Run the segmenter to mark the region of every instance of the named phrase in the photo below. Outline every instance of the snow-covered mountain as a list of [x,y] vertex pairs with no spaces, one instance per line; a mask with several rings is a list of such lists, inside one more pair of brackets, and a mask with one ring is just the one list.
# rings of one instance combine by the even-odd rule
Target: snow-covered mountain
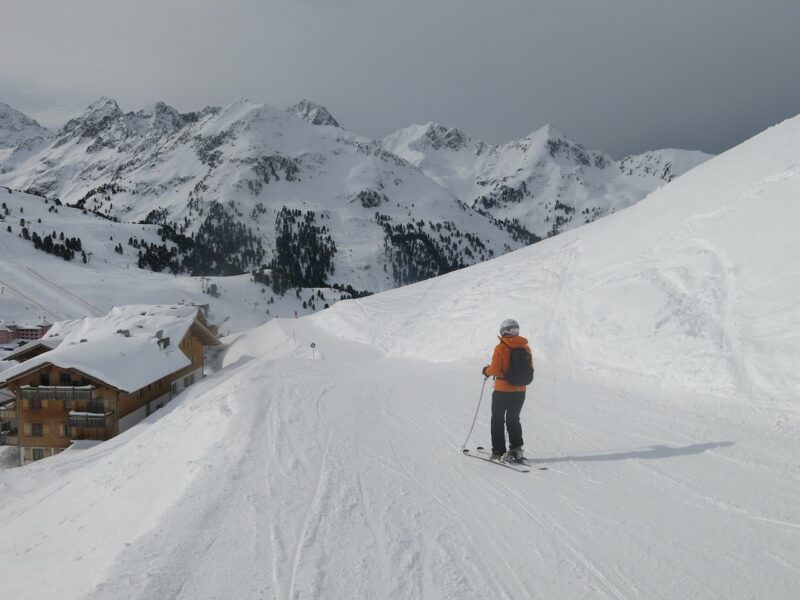
[[36,121],[6,104],[0,102],[0,174],[13,169],[15,164],[22,161],[47,144],[53,139],[53,134],[47,129],[43,127]]
[[498,218],[516,222],[542,239],[592,221],[633,204],[654,190],[710,158],[702,152],[679,150],[658,150],[616,161],[606,154],[588,149],[571,140],[548,125],[521,139],[497,146],[473,139],[461,131],[434,123],[410,126],[384,138],[383,147],[418,167],[427,175],[450,190],[469,206]]
[[[648,598],[794,599],[800,595],[800,469],[800,418],[797,401],[800,390],[800,251],[795,224],[800,222],[799,116],[721,155],[615,215],[482,264],[358,301],[343,302],[310,318],[277,320],[229,341],[224,367],[134,428],[90,450],[71,450],[25,468],[0,472],[0,578],[11,597],[83,599],[340,598]],[[478,410],[470,446],[489,441],[488,389],[481,397],[481,369],[489,358],[499,321],[517,317],[536,355],[536,374],[522,413],[527,452],[544,471],[522,474],[464,457],[460,450]]]
[[64,203],[120,221],[157,223],[169,226],[168,236],[175,241],[180,236],[196,243],[190,249],[179,243],[180,256],[166,265],[152,259],[151,267],[200,274],[237,274],[266,266],[265,280],[277,281],[276,290],[336,283],[373,293],[480,262],[628,206],[707,156],[679,151],[659,151],[617,162],[598,152],[590,152],[547,127],[523,139],[496,147],[475,141],[460,132],[434,125],[409,127],[380,143],[345,131],[325,108],[305,100],[284,111],[240,99],[224,107],[183,114],[160,101],[136,112],[123,112],[114,100],[102,97],[57,131],[51,142],[6,169],[0,184],[60,199]]
[[293,109],[302,116],[240,99],[221,109],[207,108],[197,113],[181,114],[161,102],[135,113],[123,113],[115,101],[103,98],[59,130],[52,144],[0,179],[10,187],[58,197],[61,201],[117,220],[169,224],[176,235],[192,236],[203,251],[180,264],[186,272],[219,274],[248,271],[268,263],[287,287],[340,283],[361,290],[378,291],[479,262],[521,246],[523,241],[493,219],[469,208],[413,166],[383,149],[379,143],[334,127],[313,125],[326,120],[323,109],[304,102]]

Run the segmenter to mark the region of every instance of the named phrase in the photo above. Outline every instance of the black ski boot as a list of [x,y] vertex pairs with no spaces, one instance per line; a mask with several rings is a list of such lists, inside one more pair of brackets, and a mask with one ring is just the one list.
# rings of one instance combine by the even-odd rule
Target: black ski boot
[[522,446],[514,448],[510,448],[508,452],[505,456],[505,460],[512,462],[524,462],[524,452]]

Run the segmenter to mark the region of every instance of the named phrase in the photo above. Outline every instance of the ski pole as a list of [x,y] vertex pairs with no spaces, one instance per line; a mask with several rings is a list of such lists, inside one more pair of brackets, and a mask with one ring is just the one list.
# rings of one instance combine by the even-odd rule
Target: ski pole
[[468,434],[461,448],[462,452],[465,450],[468,441],[473,431],[476,422],[485,388],[485,385],[488,378],[484,378],[483,384],[481,389],[481,393],[479,399],[478,405],[474,416],[473,421]]

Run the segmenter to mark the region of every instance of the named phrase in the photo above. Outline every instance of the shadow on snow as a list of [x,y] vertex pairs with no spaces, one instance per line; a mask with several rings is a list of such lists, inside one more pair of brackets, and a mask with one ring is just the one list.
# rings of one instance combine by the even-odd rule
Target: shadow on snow
[[732,446],[736,442],[730,441],[701,443],[680,447],[672,447],[660,445],[656,445],[641,449],[601,454],[594,454],[532,459],[532,463],[552,463],[576,461],[586,462],[601,461],[612,461],[630,459],[660,459],[697,454],[710,450]]

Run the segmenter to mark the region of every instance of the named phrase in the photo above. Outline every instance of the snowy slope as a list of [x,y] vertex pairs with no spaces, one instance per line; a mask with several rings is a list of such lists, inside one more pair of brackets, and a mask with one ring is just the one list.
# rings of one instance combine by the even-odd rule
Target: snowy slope
[[[348,332],[346,310],[355,314],[361,331],[360,319],[367,304],[330,311],[343,318],[335,333],[372,343],[378,342],[393,354],[432,359],[443,352],[446,336],[423,344],[427,332],[443,315],[471,317],[461,306],[478,307],[493,281],[520,281],[485,308],[489,323],[513,313],[529,325],[543,359],[581,371],[614,370],[625,376],[649,377],[661,386],[672,385],[708,391],[788,400],[798,393],[797,379],[786,379],[788,365],[800,360],[797,326],[800,310],[792,294],[798,273],[792,266],[798,246],[793,233],[798,207],[792,200],[800,172],[796,149],[800,119],[793,119],[773,128],[697,168],[627,210],[549,241],[457,274],[390,295],[391,301],[402,306],[404,296],[428,287],[428,298],[441,297],[442,307],[414,316],[416,336],[396,336],[406,325],[407,317],[382,323],[380,339],[365,339],[356,331]],[[474,341],[450,351],[463,358],[473,356],[485,338],[485,331],[474,331]],[[327,314],[320,322],[331,324],[336,318]],[[455,282],[444,287],[439,281]]]
[[410,126],[384,138],[383,144],[386,149],[409,161],[438,183],[449,189],[466,203],[499,219],[516,220],[531,232],[543,238],[571,229],[631,205],[664,184],[709,159],[710,155],[701,152],[681,150],[659,150],[626,157],[618,162],[602,152],[589,150],[547,125],[524,138],[497,146],[473,139],[461,131],[434,123]]
[[[0,187],[0,300],[0,319],[25,323],[44,319],[52,323],[58,320],[103,315],[114,306],[135,303],[163,303],[192,302],[211,305],[211,323],[219,324],[222,333],[235,332],[256,326],[275,316],[290,317],[296,312],[306,314],[315,310],[307,301],[321,291],[325,299],[316,301],[315,308],[337,301],[343,294],[334,290],[303,289],[299,298],[294,294],[283,297],[274,295],[268,287],[252,281],[250,275],[205,278],[170,275],[137,268],[137,249],[129,245],[130,238],[153,244],[161,242],[156,226],[115,222],[66,206],[59,206],[45,198]],[[22,220],[31,237],[35,232],[41,237],[55,232],[58,240],[62,231],[66,238],[79,238],[89,263],[83,264],[79,251],[71,262],[34,248],[32,241],[22,239]],[[209,284],[217,285],[220,297],[213,297],[202,291]],[[123,249],[121,254],[114,250],[119,243]]]
[[[800,315],[800,247],[797,243],[800,117],[781,124],[695,169],[630,209],[493,261],[297,320],[275,320],[232,341],[223,368],[143,423],[110,442],[0,474],[0,574],[13,597],[116,598],[661,598],[794,599],[800,594],[800,471],[799,467]],[[537,353],[537,374],[523,412],[527,451],[550,470],[521,474],[466,458],[459,452],[476,407],[481,385],[480,368],[488,359],[500,318],[516,316]],[[488,443],[488,402],[485,396],[472,443]]]

